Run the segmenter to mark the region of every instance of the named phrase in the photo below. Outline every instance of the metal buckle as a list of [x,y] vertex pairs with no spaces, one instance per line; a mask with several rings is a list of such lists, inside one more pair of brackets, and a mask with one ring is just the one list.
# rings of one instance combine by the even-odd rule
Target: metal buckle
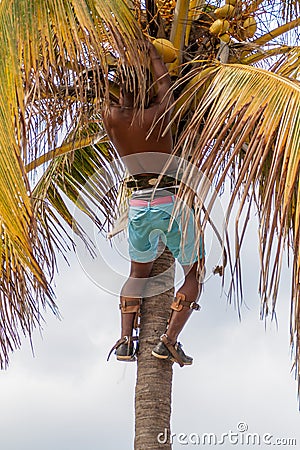
[[200,309],[200,305],[199,304],[195,302],[191,302],[190,305],[190,309],[192,309],[196,311],[198,311]]
[[157,184],[158,178],[152,178],[148,180],[148,184],[152,186],[155,186],[156,182]]
[[182,300],[186,297],[182,297],[181,294],[177,294],[176,299],[173,300],[173,308],[177,311],[179,310],[181,305],[180,305]]

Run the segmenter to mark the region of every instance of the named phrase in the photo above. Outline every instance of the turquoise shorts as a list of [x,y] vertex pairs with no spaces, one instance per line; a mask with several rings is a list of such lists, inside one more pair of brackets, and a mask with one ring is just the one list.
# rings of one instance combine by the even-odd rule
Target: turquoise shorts
[[[182,224],[185,223],[182,210],[174,219],[170,229],[169,230],[170,221],[173,217],[172,213],[174,204],[173,201],[169,203],[160,204],[153,206],[148,203],[148,206],[130,206],[128,219],[128,232],[129,254],[132,261],[143,263],[150,262],[156,259],[159,237],[169,249],[181,265],[191,265],[198,261],[198,250],[195,246],[195,221],[192,209],[189,214],[184,246],[181,245],[182,228]],[[200,246],[199,253],[201,259],[202,257],[202,243],[200,239]]]

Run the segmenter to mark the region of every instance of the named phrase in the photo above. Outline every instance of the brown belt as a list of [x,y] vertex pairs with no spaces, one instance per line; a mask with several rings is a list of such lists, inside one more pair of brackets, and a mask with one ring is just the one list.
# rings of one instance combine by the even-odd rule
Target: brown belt
[[[124,180],[127,188],[132,188],[137,190],[141,189],[150,188],[156,186],[159,179],[160,175],[156,174],[151,174],[147,175],[136,175],[128,180]],[[176,178],[167,175],[163,175],[159,182],[158,186],[161,187],[170,187],[174,186],[178,184]]]

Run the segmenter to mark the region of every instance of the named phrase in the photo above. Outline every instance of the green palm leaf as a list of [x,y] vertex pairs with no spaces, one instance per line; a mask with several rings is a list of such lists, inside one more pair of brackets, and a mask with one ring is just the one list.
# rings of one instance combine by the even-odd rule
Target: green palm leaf
[[[35,214],[39,223],[44,224],[43,228],[51,242],[64,253],[64,248],[67,242],[73,245],[72,233],[77,234],[89,247],[89,238],[74,216],[74,205],[91,219],[99,229],[108,230],[117,213],[118,177],[121,171],[120,166],[117,162],[117,156],[108,142],[99,142],[79,148],[71,152],[54,158],[45,172],[38,182],[33,191]],[[93,133],[90,132],[90,141],[93,143]],[[69,147],[68,143],[61,147]]]

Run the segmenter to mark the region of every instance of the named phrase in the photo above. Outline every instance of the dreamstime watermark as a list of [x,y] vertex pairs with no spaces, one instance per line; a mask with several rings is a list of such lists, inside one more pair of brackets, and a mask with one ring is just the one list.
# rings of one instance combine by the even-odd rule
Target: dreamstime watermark
[[281,446],[291,446],[296,447],[297,443],[297,438],[277,437],[270,433],[264,433],[262,434],[248,431],[248,424],[242,421],[237,424],[236,431],[230,430],[221,434],[209,433],[191,433],[187,434],[182,432],[169,434],[167,429],[157,435],[157,442],[160,444],[172,444],[206,446],[220,446],[224,445],[243,446],[260,446],[264,445]]
[[[155,168],[165,166],[168,162],[170,155],[157,152],[149,152],[126,156],[112,162],[89,178],[77,201],[74,212],[74,226],[73,239],[76,244],[76,254],[80,265],[92,282],[105,291],[117,296],[120,288],[128,278],[128,269],[130,265],[130,257],[128,253],[128,245],[126,232],[114,235],[109,241],[105,232],[99,232],[99,224],[108,220],[103,215],[100,204],[105,204],[108,200],[112,191],[117,192],[120,184],[128,177],[124,167],[129,167],[132,175],[139,175],[142,166],[145,173],[153,174],[157,179],[160,175]],[[206,272],[203,283],[212,275],[215,267],[222,264],[223,250],[222,245],[225,227],[225,215],[220,201],[212,185],[197,167],[174,155],[173,159],[175,167],[181,167],[185,173],[184,183],[195,196],[203,207],[203,211],[209,210],[209,223],[205,230],[205,260]],[[159,282],[161,274],[152,278],[152,286],[147,295],[157,295],[173,287],[173,276],[166,277],[167,283]],[[85,230],[94,254],[93,259],[76,233],[77,223]],[[86,218],[82,212],[87,201],[94,217],[94,222]],[[183,201],[180,209],[190,210],[191,215],[193,213]],[[177,282],[179,285],[184,279],[183,270]],[[178,182],[182,179],[182,175],[174,174],[174,178]],[[178,223],[178,216],[172,213],[172,220]],[[165,236],[162,231],[161,236],[162,241],[166,242]],[[174,267],[170,267],[166,272],[172,273]],[[111,174],[118,173],[117,177]],[[151,234],[148,239],[151,241]],[[158,278],[157,283],[154,278]]]

